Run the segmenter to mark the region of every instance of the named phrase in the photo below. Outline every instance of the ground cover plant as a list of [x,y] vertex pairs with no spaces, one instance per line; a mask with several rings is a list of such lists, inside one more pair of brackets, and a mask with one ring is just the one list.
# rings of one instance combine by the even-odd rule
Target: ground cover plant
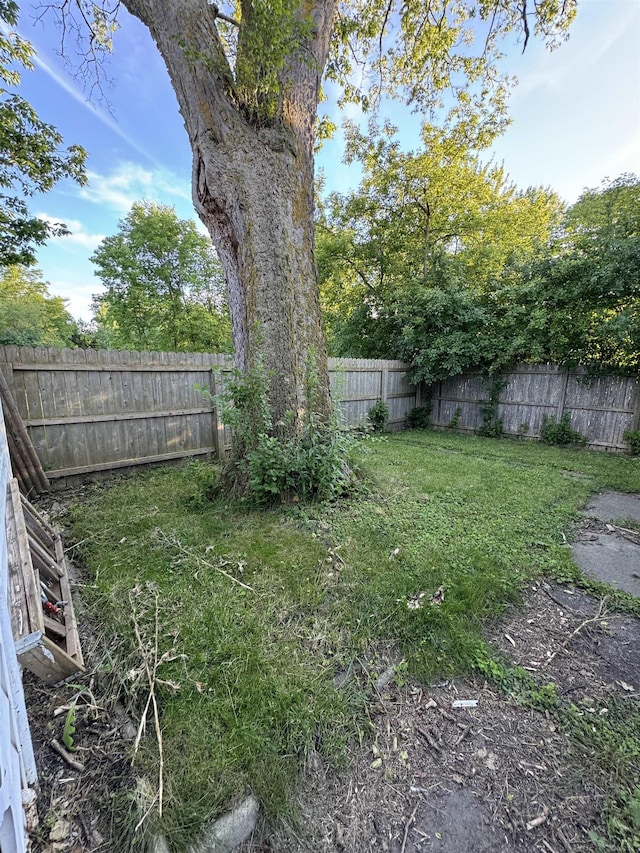
[[[366,689],[358,682],[340,691],[333,680],[361,664],[376,678],[378,647],[397,648],[404,675],[425,682],[478,669],[508,691],[516,685],[523,701],[544,702],[556,713],[552,689],[542,693],[506,670],[502,659],[487,641],[487,629],[511,603],[519,603],[525,582],[540,575],[579,582],[598,592],[596,582],[583,582],[566,546],[573,522],[590,494],[602,488],[640,491],[640,474],[637,459],[533,444],[414,430],[374,442],[362,462],[369,479],[358,495],[346,501],[254,511],[222,499],[209,501],[213,472],[202,464],[156,470],[89,493],[70,512],[70,525],[88,572],[84,602],[99,617],[113,661],[122,660],[122,689],[138,717],[148,697],[141,664],[141,650],[164,658],[155,680],[162,724],[165,790],[162,825],[175,849],[183,849],[202,824],[249,788],[257,793],[269,818],[288,814],[290,794],[304,760],[316,750],[338,761],[347,738],[367,737]],[[157,774],[158,749],[150,717],[148,732],[136,761],[152,781]],[[639,613],[638,600],[619,592],[608,597],[609,607]]]

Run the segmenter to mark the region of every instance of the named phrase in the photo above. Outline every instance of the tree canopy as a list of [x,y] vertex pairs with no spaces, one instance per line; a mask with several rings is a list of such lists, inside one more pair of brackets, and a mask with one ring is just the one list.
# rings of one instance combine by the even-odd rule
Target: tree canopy
[[[478,154],[462,139],[426,123],[423,129],[423,148],[416,152],[402,152],[394,128],[387,126],[375,138],[350,130],[350,153],[361,160],[364,173],[361,185],[347,196],[332,194],[321,208],[317,232],[317,254],[323,306],[332,354],[368,357],[397,357],[399,335],[407,305],[415,304],[416,297],[433,322],[450,325],[452,319],[439,317],[445,304],[461,306],[491,292],[506,266],[531,259],[546,244],[562,217],[562,203],[551,190],[538,188],[518,192],[499,165],[482,162]],[[430,293],[435,299],[434,305],[424,303]]]
[[[640,367],[640,221],[640,183],[634,175],[626,175],[585,192],[575,204],[563,211],[560,200],[548,190],[531,189],[519,194],[506,182],[500,169],[480,165],[470,153],[448,168],[430,160],[428,154],[402,155],[405,171],[397,172],[397,152],[392,149],[390,158],[373,159],[374,168],[366,167],[362,190],[346,197],[332,196],[318,226],[318,255],[322,294],[330,346],[334,355],[404,358],[413,365],[415,378],[429,382],[475,368],[496,371],[516,361],[551,361],[572,366],[583,364],[600,371],[630,371]],[[425,177],[411,197],[406,195],[406,166],[413,176],[418,165],[426,167]],[[439,200],[433,207],[426,205],[429,197]],[[437,211],[442,218],[443,230],[439,230]]]
[[135,203],[127,216],[119,222],[118,234],[105,238],[91,258],[107,291],[95,298],[95,319],[100,331],[109,334],[110,344],[114,348],[214,352],[228,350],[230,332],[225,299],[222,269],[208,238],[198,232],[194,221],[179,219],[172,207],[145,202]]
[[50,190],[58,180],[68,177],[82,184],[86,181],[84,167],[86,152],[76,144],[62,149],[63,140],[55,127],[42,121],[30,104],[15,91],[20,81],[20,68],[32,69],[33,47],[10,28],[17,26],[19,5],[13,0],[0,0],[0,267],[16,264],[29,265],[35,263],[36,247],[43,244],[50,237],[69,233],[63,223],[46,222],[30,215],[25,197]]
[[26,346],[73,346],[76,324],[66,308],[66,299],[49,295],[47,284],[38,269],[21,266],[13,266],[0,269],[0,344]]

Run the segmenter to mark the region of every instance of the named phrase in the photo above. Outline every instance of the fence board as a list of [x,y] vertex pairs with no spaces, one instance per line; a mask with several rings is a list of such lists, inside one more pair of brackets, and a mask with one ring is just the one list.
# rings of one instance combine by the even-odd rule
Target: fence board
[[[196,385],[213,390],[234,366],[229,356],[214,354],[56,350],[41,348],[0,347],[0,367],[11,383],[16,402],[40,458],[52,478],[201,455],[220,454],[230,445],[229,429],[221,424]],[[520,365],[504,376],[507,382],[498,402],[505,433],[539,437],[543,414],[558,416],[570,411],[573,427],[587,436],[590,446],[619,451],[627,448],[622,434],[640,420],[637,377],[588,378],[582,370],[569,373],[554,365]],[[389,429],[404,429],[406,413],[429,397],[432,401],[432,422],[439,427],[447,427],[459,409],[458,430],[475,431],[483,424],[478,406],[488,395],[488,381],[476,372],[437,383],[430,389],[417,389],[408,382],[408,364],[395,360],[329,359],[331,392],[347,425],[365,424],[370,407],[380,398],[389,406]]]
[[[0,366],[12,384],[18,407],[34,445],[50,477],[64,477],[186,457],[213,454],[220,456],[230,444],[231,435],[195,385],[213,390],[233,367],[231,358],[220,354],[66,350],[39,348],[0,347]],[[365,424],[368,411],[379,398],[389,405],[389,429],[402,429],[407,411],[416,406],[416,389],[407,382],[407,365],[396,360],[329,359],[332,393],[349,425]]]
[[[555,365],[520,365],[503,375],[506,384],[499,397],[498,415],[502,418],[504,434],[540,438],[543,417],[551,415],[558,419],[566,412],[570,413],[572,427],[587,438],[587,444],[590,448],[621,452],[629,448],[623,436],[625,431],[634,428],[634,412],[640,411],[640,381],[634,376],[589,377],[585,370],[568,371]],[[459,407],[460,413],[458,428],[464,431],[475,431],[482,426],[480,403],[488,397],[491,381],[476,372],[437,382],[430,389],[432,404],[432,423],[437,427],[447,427]]]

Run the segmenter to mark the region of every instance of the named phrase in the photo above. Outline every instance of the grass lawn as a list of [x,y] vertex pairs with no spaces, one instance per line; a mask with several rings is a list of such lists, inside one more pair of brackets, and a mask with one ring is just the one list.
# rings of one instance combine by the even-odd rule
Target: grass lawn
[[[409,432],[370,443],[363,460],[368,485],[355,499],[332,505],[253,511],[204,498],[212,471],[202,464],[151,471],[108,487],[95,487],[71,511],[72,531],[90,575],[82,598],[99,620],[107,651],[104,666],[122,674],[122,686],[139,717],[149,691],[141,659],[167,656],[159,666],[156,686],[161,708],[165,769],[163,829],[176,849],[183,849],[204,821],[222,811],[229,799],[251,788],[258,795],[268,816],[287,813],[287,795],[311,746],[340,761],[343,744],[362,727],[364,694],[334,689],[333,678],[359,659],[376,666],[375,648],[394,645],[413,677],[426,681],[486,665],[493,655],[484,638],[486,626],[521,596],[525,580],[541,574],[581,581],[564,541],[589,494],[604,488],[640,492],[640,459],[436,432]],[[157,770],[157,746],[150,726],[138,758],[152,780]],[[609,604],[640,614],[639,600],[617,592]],[[438,607],[427,603],[441,587],[444,599]]]

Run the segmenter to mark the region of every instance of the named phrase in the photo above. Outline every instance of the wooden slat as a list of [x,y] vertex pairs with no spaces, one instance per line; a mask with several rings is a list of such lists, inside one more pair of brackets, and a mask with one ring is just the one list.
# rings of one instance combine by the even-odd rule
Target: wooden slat
[[11,610],[12,614],[12,627],[15,637],[24,636],[38,630],[43,630],[43,618],[39,583],[33,567],[17,481],[13,479],[8,483],[6,518]]
[[83,667],[83,659],[82,655],[77,624],[69,581],[68,572],[62,544],[60,537],[57,537],[55,545],[56,555],[57,560],[63,571],[60,581],[61,595],[62,600],[66,602],[64,606],[64,613],[66,632],[66,642],[67,652],[70,657],[76,660],[81,667]]
[[[200,365],[188,365],[159,364],[155,365],[136,365],[135,372],[170,373],[207,373],[207,368]],[[72,370],[79,371],[104,372],[108,373],[121,372],[130,372],[132,366],[121,364],[73,364]],[[13,366],[14,371],[49,372],[69,371],[70,364],[40,364],[36,363],[27,364],[16,362]]]
[[178,452],[159,454],[158,455],[135,459],[124,459],[95,465],[66,469],[53,470],[47,472],[50,479],[54,479],[62,477],[75,476],[92,472],[105,471],[126,467],[133,467],[153,463],[160,463],[200,455],[210,455],[215,454],[216,448],[211,446],[210,447],[198,448]]
[[66,425],[134,420],[190,416],[198,415],[211,412],[211,408],[200,407],[196,408],[161,411],[133,412],[106,414],[102,415],[68,416],[58,418],[36,419],[24,421],[27,427]]

